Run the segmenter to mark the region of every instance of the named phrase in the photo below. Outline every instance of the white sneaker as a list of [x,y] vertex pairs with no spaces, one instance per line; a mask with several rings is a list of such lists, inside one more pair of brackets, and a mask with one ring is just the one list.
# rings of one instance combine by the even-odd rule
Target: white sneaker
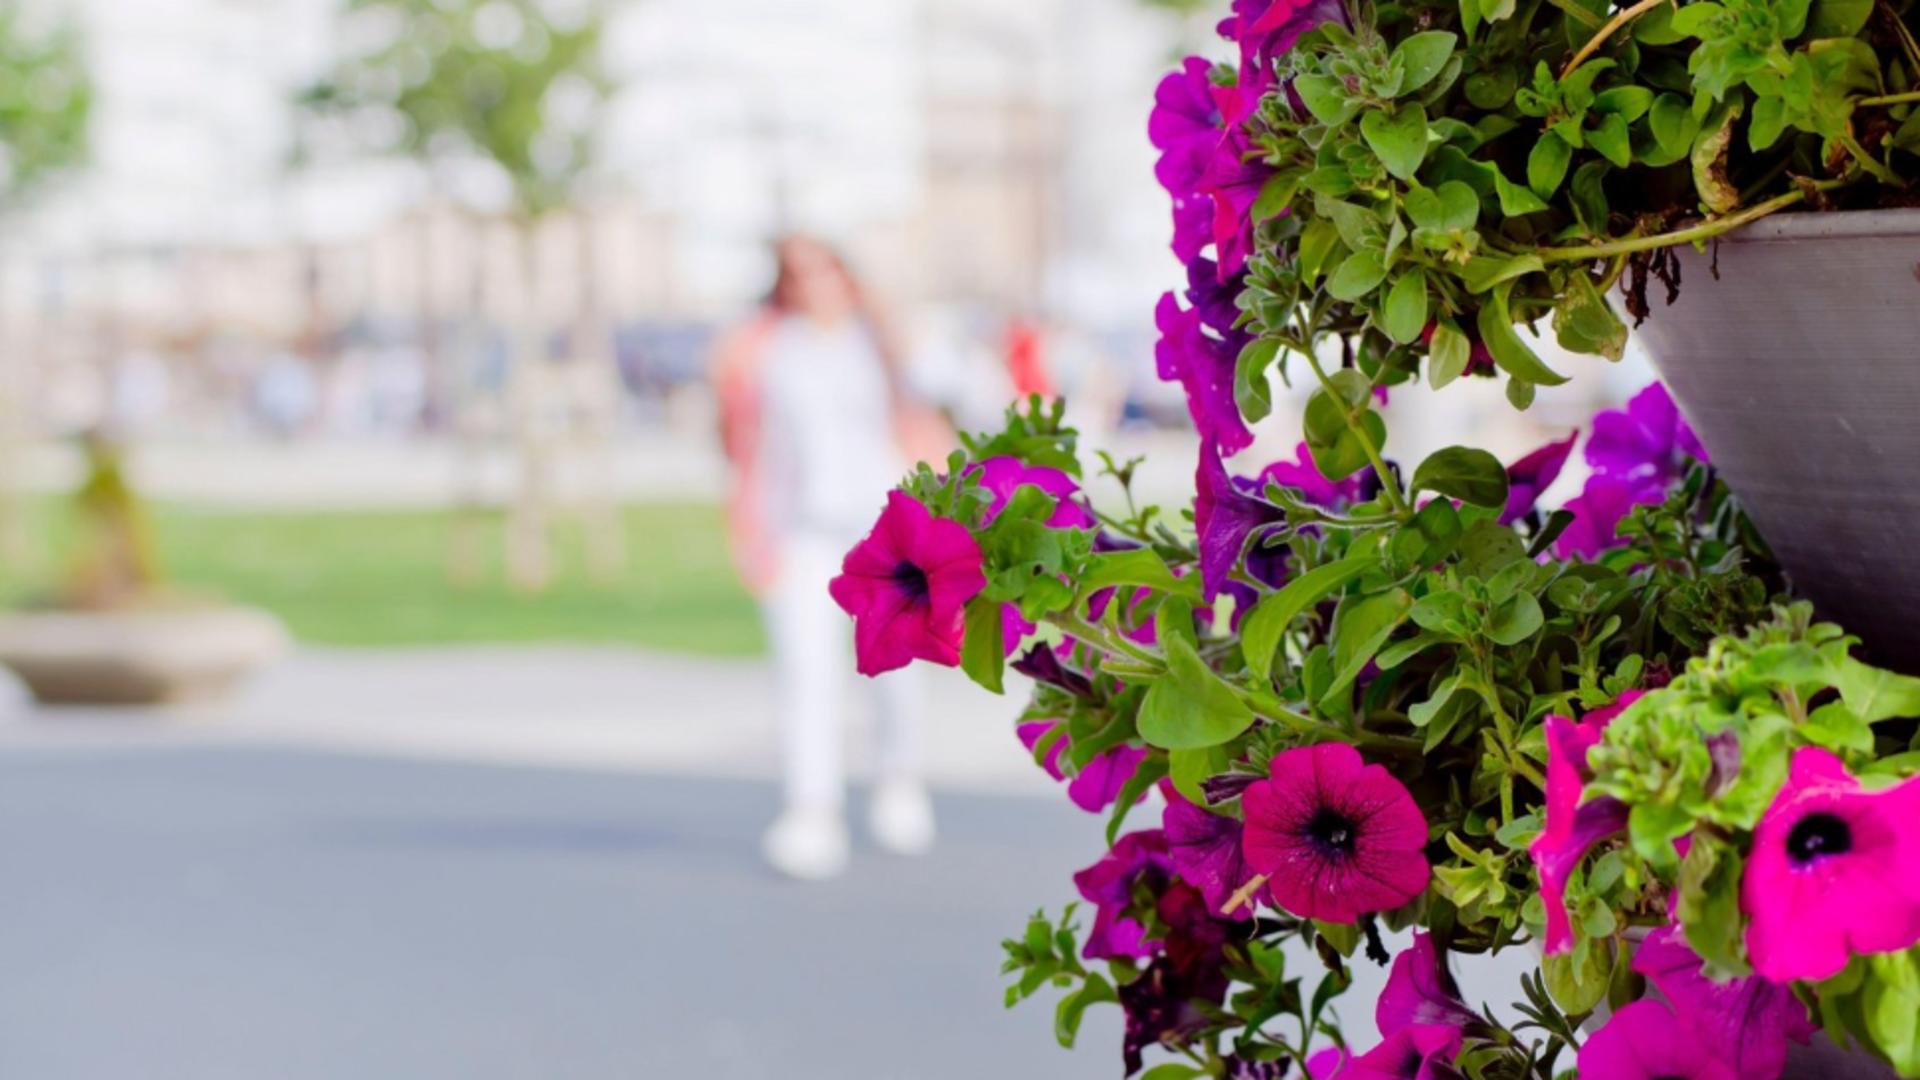
[[915,781],[889,781],[881,783],[874,789],[869,807],[869,828],[876,843],[885,850],[898,855],[911,856],[923,855],[930,851],[936,837],[932,802],[924,786]]
[[850,842],[847,828],[838,807],[789,807],[764,834],[762,844],[763,854],[774,869],[787,876],[801,881],[818,881],[835,877],[845,870],[849,862]]

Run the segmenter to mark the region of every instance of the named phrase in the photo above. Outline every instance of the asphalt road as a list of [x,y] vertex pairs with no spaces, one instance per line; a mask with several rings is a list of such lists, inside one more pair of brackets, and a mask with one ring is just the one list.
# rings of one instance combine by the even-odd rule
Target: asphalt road
[[780,882],[759,866],[754,844],[775,803],[762,783],[376,758],[309,750],[195,745],[6,749],[0,758],[0,1076],[10,1080],[452,1080],[694,1077],[862,1080],[1118,1076],[1118,1016],[1110,1009],[1089,1016],[1083,1049],[1069,1054],[1052,1043],[1050,1002],[1002,1010],[998,944],[1033,908],[1069,899],[1068,872],[1098,855],[1098,824],[1061,800],[953,795],[938,798],[944,837],[934,857],[906,862],[865,850],[846,879],[817,887]]

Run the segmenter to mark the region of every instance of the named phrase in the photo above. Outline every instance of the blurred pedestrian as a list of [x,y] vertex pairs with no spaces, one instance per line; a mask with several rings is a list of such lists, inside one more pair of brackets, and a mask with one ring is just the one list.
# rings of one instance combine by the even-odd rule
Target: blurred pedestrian
[[[794,235],[776,245],[776,282],[755,316],[721,340],[714,357],[724,445],[734,472],[728,519],[736,564],[761,601],[774,661],[784,756],[784,809],[764,837],[764,853],[775,868],[796,878],[822,879],[841,872],[849,858],[842,755],[851,628],[827,592],[845,554],[869,528],[911,455],[944,453],[945,435],[927,410],[912,405],[888,326],[844,261],[819,239]],[[918,672],[908,668],[874,679],[869,686],[876,715],[875,781],[867,821],[877,844],[898,854],[923,854],[935,839],[932,807],[921,778],[920,732],[924,695]]]

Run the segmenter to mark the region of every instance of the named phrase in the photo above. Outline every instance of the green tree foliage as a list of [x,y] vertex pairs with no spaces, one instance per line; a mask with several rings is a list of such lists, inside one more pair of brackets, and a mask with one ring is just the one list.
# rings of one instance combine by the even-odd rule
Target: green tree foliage
[[79,37],[70,26],[37,27],[14,0],[0,0],[0,213],[21,201],[55,175],[85,159],[93,94]]

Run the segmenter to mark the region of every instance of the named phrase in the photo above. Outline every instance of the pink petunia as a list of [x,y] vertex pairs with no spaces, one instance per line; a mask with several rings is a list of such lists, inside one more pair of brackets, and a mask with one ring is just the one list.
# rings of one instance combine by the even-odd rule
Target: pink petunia
[[1428,933],[1417,933],[1412,945],[1395,957],[1386,985],[1376,1003],[1376,1025],[1383,1035],[1391,1035],[1409,1027],[1443,1025],[1459,1028],[1484,1021],[1465,1002],[1448,966],[1446,954],[1436,946]]
[[1806,747],[1795,752],[1787,780],[1757,826],[1741,883],[1741,908],[1750,917],[1745,943],[1756,973],[1777,982],[1826,979],[1840,972],[1854,954],[1900,951],[1920,943],[1920,777],[1874,793],[1862,789],[1838,757],[1825,749]]
[[1099,862],[1075,874],[1073,880],[1083,899],[1095,906],[1095,917],[1082,950],[1086,959],[1130,957],[1140,959],[1158,952],[1159,942],[1146,937],[1146,927],[1128,912],[1138,882],[1156,893],[1165,886],[1173,871],[1165,839],[1160,830],[1141,830],[1122,836]]
[[1590,713],[1578,723],[1561,716],[1549,716],[1544,724],[1548,751],[1545,820],[1542,832],[1529,849],[1538,871],[1547,920],[1544,948],[1550,955],[1571,949],[1573,937],[1564,899],[1566,881],[1593,845],[1626,828],[1628,810],[1622,802],[1606,797],[1581,803],[1585,785],[1592,777],[1585,760],[1613,719],[1643,695],[1638,690],[1625,692],[1611,705]]
[[1631,968],[1650,982],[1670,1005],[1680,1022],[1730,1064],[1740,1077],[1780,1077],[1786,1063],[1789,1039],[1805,1044],[1817,1031],[1804,1006],[1789,987],[1756,975],[1720,981],[1707,977],[1701,958],[1687,945],[1679,928],[1670,925],[1651,932],[1635,953]]
[[1382,766],[1367,764],[1353,747],[1336,742],[1286,750],[1272,758],[1270,777],[1249,786],[1242,798],[1246,818],[1243,851],[1254,870],[1269,876],[1268,889],[1275,903],[1296,916],[1352,924],[1362,914],[1396,908],[1420,896],[1428,883],[1431,868],[1424,853],[1428,823],[1407,789]]
[[936,518],[922,504],[901,490],[893,490],[874,529],[845,556],[841,574],[829,584],[830,595],[854,619],[857,669],[869,677],[902,667],[917,658],[952,667],[958,664],[963,634],[963,606],[986,586],[981,551],[968,530],[954,522]]
[[1742,1080],[1742,1076],[1724,1059],[1716,1046],[1704,1042],[1664,1005],[1650,1000],[1640,1000],[1623,1007],[1580,1047],[1578,1058],[1579,1080]]

